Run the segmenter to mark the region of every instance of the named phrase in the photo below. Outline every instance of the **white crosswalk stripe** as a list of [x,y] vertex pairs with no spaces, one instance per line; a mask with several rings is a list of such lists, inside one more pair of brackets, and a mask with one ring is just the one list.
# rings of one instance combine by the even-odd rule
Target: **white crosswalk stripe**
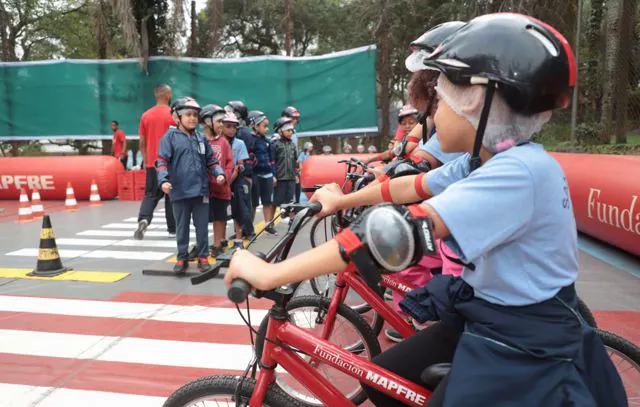
[[[253,356],[248,330],[235,308],[223,297],[193,296],[169,293],[126,292],[109,301],[0,295],[0,406],[25,407],[29,406],[70,407],[90,405],[94,407],[132,406],[157,407],[162,405],[168,396],[183,384],[206,375],[241,373]],[[256,301],[251,317],[257,325],[266,314],[266,302]]]

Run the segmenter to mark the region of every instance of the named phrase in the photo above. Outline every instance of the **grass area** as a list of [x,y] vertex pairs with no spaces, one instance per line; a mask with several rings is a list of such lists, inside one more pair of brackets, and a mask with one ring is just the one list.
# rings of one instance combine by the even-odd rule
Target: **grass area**
[[627,137],[627,144],[634,145],[640,145],[640,134],[628,134]]

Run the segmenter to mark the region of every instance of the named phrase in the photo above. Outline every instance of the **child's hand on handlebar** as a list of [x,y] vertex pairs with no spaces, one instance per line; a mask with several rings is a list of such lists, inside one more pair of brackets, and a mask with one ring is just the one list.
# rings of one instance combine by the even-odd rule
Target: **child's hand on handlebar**
[[236,278],[240,278],[245,280],[254,288],[260,290],[269,290],[274,288],[271,284],[272,269],[274,265],[263,260],[246,250],[237,250],[232,257],[231,262],[224,278],[225,287],[230,287],[232,280]]
[[336,183],[331,183],[333,184],[328,184],[323,187],[315,192],[309,201],[312,202],[318,202],[322,204],[322,210],[317,216],[324,216],[332,214],[339,210],[338,204],[338,200],[344,195],[342,190],[340,188]]
[[377,178],[384,174],[384,168],[380,166],[378,167],[369,167],[367,170],[368,173],[372,174]]

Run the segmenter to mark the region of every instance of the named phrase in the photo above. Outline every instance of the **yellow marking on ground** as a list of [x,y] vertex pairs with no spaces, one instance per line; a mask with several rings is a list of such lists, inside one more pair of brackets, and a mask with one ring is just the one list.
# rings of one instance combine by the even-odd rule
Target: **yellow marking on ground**
[[[253,225],[256,235],[263,231],[265,225],[265,221],[263,220]],[[166,262],[175,264],[177,261],[177,256],[172,256],[166,260]],[[216,263],[216,258],[209,256],[207,260],[211,263]],[[249,241],[245,239],[243,242],[243,246],[245,249],[248,245]],[[233,246],[233,240],[229,240],[228,245],[229,249]],[[273,225],[277,225],[281,220],[281,218],[277,218]],[[191,264],[197,264],[197,260],[188,262]],[[278,215],[280,210],[279,209],[275,212],[274,216]],[[234,230],[234,236],[235,234],[235,228]]]
[[19,278],[39,280],[66,281],[80,281],[85,282],[108,283],[120,281],[129,275],[131,273],[121,272],[82,271],[77,271],[73,270],[65,272],[59,275],[51,277],[42,277],[30,276],[26,275],[34,271],[31,269],[9,268],[0,268],[0,278]]

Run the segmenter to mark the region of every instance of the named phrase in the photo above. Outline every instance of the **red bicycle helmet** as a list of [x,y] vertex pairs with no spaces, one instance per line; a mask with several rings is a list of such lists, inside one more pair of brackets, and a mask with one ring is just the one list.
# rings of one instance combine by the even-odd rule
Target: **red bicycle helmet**
[[568,106],[572,88],[576,85],[577,69],[573,52],[568,42],[557,30],[545,23],[532,17],[513,13],[498,13],[481,16],[473,19],[446,39],[423,62],[426,66],[439,70],[453,83],[461,85],[487,84],[484,104],[478,125],[470,167],[471,172],[481,165],[479,154],[494,94],[496,87],[512,110],[523,115],[530,115]]

